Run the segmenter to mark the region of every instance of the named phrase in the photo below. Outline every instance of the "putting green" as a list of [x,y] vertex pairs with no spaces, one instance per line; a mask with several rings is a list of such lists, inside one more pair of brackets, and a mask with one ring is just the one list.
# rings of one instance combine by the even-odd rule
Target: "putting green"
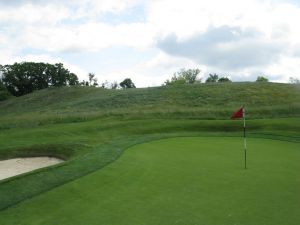
[[201,224],[210,225],[293,225],[300,224],[300,144],[296,143],[262,139],[248,139],[248,169],[244,170],[243,140],[239,138],[203,137],[184,137],[161,140],[137,145],[128,149],[117,161],[102,169],[80,179],[59,187],[4,211],[0,212],[0,220],[2,225],[12,224],[49,225],[57,224],[70,225],[82,224],[127,225],[145,225],[149,224],[162,225],[174,224],[185,225]]

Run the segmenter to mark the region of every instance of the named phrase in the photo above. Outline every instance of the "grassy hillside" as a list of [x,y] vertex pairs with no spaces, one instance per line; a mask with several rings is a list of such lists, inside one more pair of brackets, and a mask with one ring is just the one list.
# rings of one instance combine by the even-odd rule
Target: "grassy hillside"
[[75,87],[53,88],[38,91],[28,95],[2,102],[0,102],[0,120],[2,128],[13,126],[34,126],[38,124],[46,124],[83,121],[97,118],[110,117],[114,116],[124,118],[185,118],[208,119],[227,119],[234,109],[242,105],[247,106],[247,118],[271,118],[298,117],[300,114],[300,89],[299,85],[271,83],[219,83],[217,84],[203,84],[174,86],[124,90],[109,90],[91,87]]
[[33,172],[0,182],[0,210],[14,205],[22,201],[30,199],[37,195],[97,170],[117,159],[125,149],[135,144],[168,137],[185,136],[242,136],[241,121],[232,121],[228,119],[234,110],[242,105],[246,106],[248,119],[247,124],[249,137],[260,137],[284,140],[300,143],[300,89],[298,85],[269,83],[225,83],[223,84],[203,84],[124,90],[108,90],[90,87],[78,87],[50,88],[17,98],[0,102],[0,158],[4,159],[19,156],[33,156],[50,155],[69,160],[63,164]]

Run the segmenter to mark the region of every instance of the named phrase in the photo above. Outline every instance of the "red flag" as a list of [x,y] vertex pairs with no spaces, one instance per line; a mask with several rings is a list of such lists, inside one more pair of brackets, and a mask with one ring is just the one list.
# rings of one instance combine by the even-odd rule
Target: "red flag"
[[242,106],[240,109],[232,114],[231,119],[236,119],[245,117],[244,116],[244,109]]

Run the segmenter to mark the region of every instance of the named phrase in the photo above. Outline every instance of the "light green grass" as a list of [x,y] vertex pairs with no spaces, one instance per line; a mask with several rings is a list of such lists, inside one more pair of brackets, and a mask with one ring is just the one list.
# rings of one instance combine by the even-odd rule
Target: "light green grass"
[[[242,121],[218,120],[188,120],[147,119],[143,120],[96,120],[78,123],[55,124],[24,129],[25,128],[17,128],[6,130],[0,133],[0,158],[6,158],[48,155],[64,158],[69,160],[63,164],[51,168],[47,168],[4,181],[0,182],[0,210],[14,205],[65,183],[81,177],[87,174],[99,169],[112,162],[121,155],[124,149],[134,144],[156,139],[175,136],[193,136],[197,135],[206,136],[242,136]],[[262,120],[248,120],[248,133],[249,137],[260,137],[280,139],[289,141],[300,142],[299,132],[300,128],[299,119],[292,119]]]
[[118,160],[106,167],[80,179],[64,185],[0,213],[1,225],[15,224],[46,225],[60,224],[69,225],[84,224],[135,225],[160,224],[165,225],[172,224],[187,225],[185,224],[228,225],[240,224],[245,225],[295,225],[300,223],[300,175],[300,158],[299,143],[295,143],[255,138],[248,138],[248,170],[243,170],[243,143],[241,138],[201,137],[165,139],[134,146],[128,149]]

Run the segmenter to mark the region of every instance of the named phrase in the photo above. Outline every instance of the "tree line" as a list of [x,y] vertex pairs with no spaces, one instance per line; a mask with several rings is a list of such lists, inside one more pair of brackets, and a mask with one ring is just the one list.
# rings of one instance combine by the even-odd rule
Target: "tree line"
[[[202,79],[198,77],[201,71],[201,70],[197,68],[195,69],[184,69],[184,68],[173,74],[172,78],[165,81],[166,82],[162,85],[169,85],[186,84],[201,83]],[[209,75],[205,81],[205,83],[218,83],[233,82],[228,78],[230,77],[226,76],[221,77],[217,74],[216,73],[212,74],[209,74]],[[256,80],[256,82],[267,82],[270,80],[264,76],[258,76]],[[292,83],[295,83],[295,79],[293,80],[294,82]]]
[[8,65],[0,66],[1,79],[0,84],[2,88],[5,87],[9,93],[15,96],[19,96],[30,93],[34,91],[54,86],[55,87],[74,85],[79,84],[78,78],[76,74],[72,73],[64,67],[62,63],[53,64],[45,63],[24,62],[22,63],[15,63],[12,65]]
[[[164,85],[185,84],[201,83],[202,81],[202,79],[198,77],[201,71],[201,70],[197,68],[195,69],[184,69],[184,68],[179,71],[173,74],[171,80],[166,80],[164,84]],[[223,77],[218,77],[220,76],[215,73],[213,74],[209,74],[208,78],[205,81],[205,83],[215,83],[220,82],[218,83],[228,82],[232,82],[227,76]]]
[[81,83],[80,81],[80,85],[87,86],[92,86],[99,87],[107,89],[121,89],[119,88],[125,89],[132,88],[136,88],[136,87],[132,80],[129,78],[124,79],[123,81],[119,83],[116,81],[115,81],[111,83],[106,80],[99,85],[98,83],[98,79],[96,77],[94,73],[88,73],[88,79],[87,81],[83,80]]
[[[56,87],[77,85],[86,86],[99,86],[95,74],[91,73],[88,74],[88,80],[86,81],[84,80],[80,82],[76,74],[73,73],[64,67],[62,63],[51,64],[47,63],[23,62],[21,63],[15,63],[11,65],[0,65],[0,101],[6,99],[11,95],[16,96],[21,96],[32,92],[38,90],[44,89],[50,87]],[[119,88],[125,89],[130,88],[135,88],[134,84],[130,78],[127,78],[120,83],[114,82],[108,87],[109,82],[103,83],[99,87],[116,89]]]
[[[64,68],[62,63],[51,64],[47,63],[23,62],[21,63],[15,63],[11,65],[0,65],[0,101],[6,99],[11,95],[18,96],[24,95],[34,91],[50,87],[54,87],[78,85],[85,86],[94,86],[109,89],[122,89],[135,88],[136,86],[130,78],[125,79],[119,83],[115,81],[110,84],[107,80],[99,85],[96,77],[94,73],[88,73],[88,80],[79,81],[77,75]],[[201,71],[199,68],[193,69],[184,69],[184,68],[174,73],[172,77],[164,82],[163,86],[186,84],[202,83],[202,79],[198,77]],[[217,83],[232,82],[228,76],[220,76],[215,73],[209,75],[205,81],[205,83]],[[268,82],[268,78],[264,76],[258,76],[255,82]],[[299,83],[299,80],[295,78],[290,78],[290,83]]]

